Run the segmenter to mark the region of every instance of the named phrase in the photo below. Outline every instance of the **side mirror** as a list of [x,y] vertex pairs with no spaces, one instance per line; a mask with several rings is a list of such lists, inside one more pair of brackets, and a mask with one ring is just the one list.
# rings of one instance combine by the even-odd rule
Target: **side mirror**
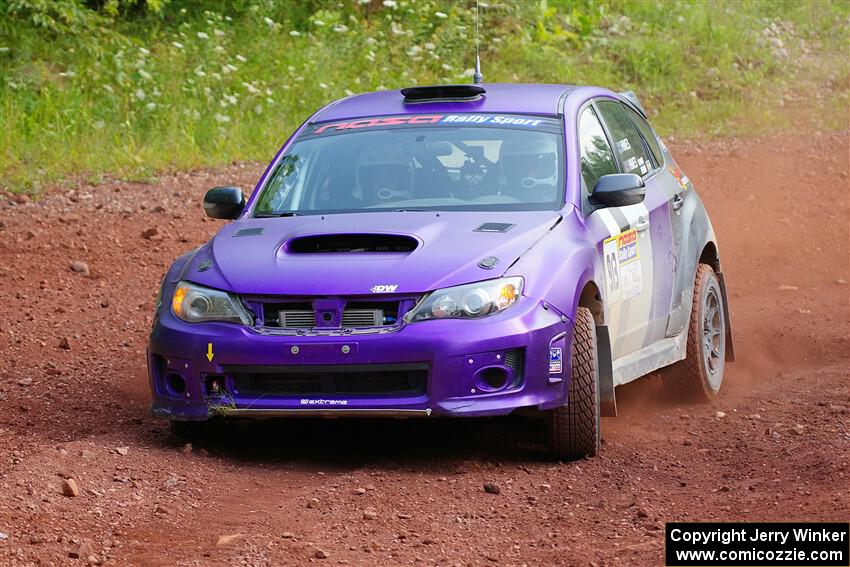
[[235,219],[240,215],[244,208],[246,203],[245,198],[241,190],[237,187],[216,187],[209,190],[205,195],[203,205],[206,213],[208,217],[218,219]]
[[590,198],[591,204],[606,207],[617,207],[637,204],[643,202],[645,195],[645,186],[641,177],[635,174],[625,173],[627,174],[610,174],[602,176],[596,184]]

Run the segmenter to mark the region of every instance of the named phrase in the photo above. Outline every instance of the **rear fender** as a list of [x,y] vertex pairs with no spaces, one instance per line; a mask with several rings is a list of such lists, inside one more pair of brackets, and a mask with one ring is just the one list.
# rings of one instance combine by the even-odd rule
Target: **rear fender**
[[667,338],[678,336],[687,329],[692,304],[694,280],[698,263],[703,250],[708,242],[715,242],[715,235],[706,211],[698,195],[694,192],[685,199],[685,204],[680,211],[681,218],[679,222],[683,229],[680,234],[680,242],[674,243],[677,256],[677,261],[671,309],[667,324],[666,333]]

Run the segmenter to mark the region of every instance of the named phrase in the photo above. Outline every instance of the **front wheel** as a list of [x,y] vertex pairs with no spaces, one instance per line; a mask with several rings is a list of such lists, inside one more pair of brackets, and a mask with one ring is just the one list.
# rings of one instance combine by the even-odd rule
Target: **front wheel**
[[726,341],[725,332],[727,315],[724,310],[720,285],[714,271],[709,265],[699,264],[695,279],[693,301],[687,339],[686,358],[666,369],[662,373],[662,379],[666,388],[682,398],[693,400],[710,400],[717,396],[722,384],[724,371]]
[[589,309],[580,306],[576,313],[571,352],[571,377],[569,387],[569,396],[567,405],[549,411],[546,416],[547,444],[550,454],[557,459],[572,460],[596,455],[601,444],[600,427],[600,407],[596,336],[594,319]]

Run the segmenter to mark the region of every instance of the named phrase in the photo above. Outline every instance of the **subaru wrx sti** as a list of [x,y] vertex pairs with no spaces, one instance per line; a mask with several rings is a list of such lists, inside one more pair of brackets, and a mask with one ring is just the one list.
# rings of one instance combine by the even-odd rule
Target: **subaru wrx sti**
[[209,217],[232,220],[204,245],[178,258],[161,284],[148,353],[153,413],[168,418],[177,434],[188,434],[213,417],[359,416],[430,417],[494,416],[529,410],[544,417],[549,449],[558,459],[594,455],[600,446],[600,416],[616,414],[615,387],[660,370],[671,389],[710,398],[720,390],[726,362],[733,358],[726,290],[716,238],[704,205],[632,93],[619,94],[603,88],[560,85],[478,84],[418,87],[350,96],[327,105],[302,124],[278,152],[247,201],[237,187],[220,187],[209,190],[203,204]]

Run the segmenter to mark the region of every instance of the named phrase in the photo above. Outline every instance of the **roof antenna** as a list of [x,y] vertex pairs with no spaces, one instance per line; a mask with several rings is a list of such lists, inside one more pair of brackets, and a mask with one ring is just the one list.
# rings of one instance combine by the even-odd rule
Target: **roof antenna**
[[476,0],[476,33],[475,37],[476,47],[475,68],[473,78],[473,84],[480,84],[484,82],[484,78],[481,69],[479,53],[479,22],[480,18],[479,5],[479,0]]

